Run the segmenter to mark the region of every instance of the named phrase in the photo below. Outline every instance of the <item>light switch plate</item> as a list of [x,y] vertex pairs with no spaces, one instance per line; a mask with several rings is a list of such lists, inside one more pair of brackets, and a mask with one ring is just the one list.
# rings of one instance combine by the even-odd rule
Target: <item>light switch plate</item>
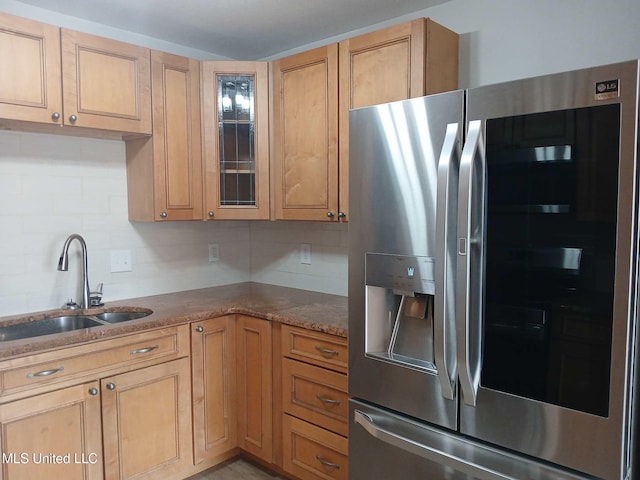
[[132,259],[131,250],[110,250],[110,259],[111,271],[112,273],[119,272],[127,272],[132,271]]
[[302,243],[301,245],[300,243],[300,263],[309,265],[312,263],[311,250],[311,244],[306,243]]
[[213,244],[208,244],[209,254],[209,262],[215,262],[219,260],[219,244],[217,243],[211,243]]

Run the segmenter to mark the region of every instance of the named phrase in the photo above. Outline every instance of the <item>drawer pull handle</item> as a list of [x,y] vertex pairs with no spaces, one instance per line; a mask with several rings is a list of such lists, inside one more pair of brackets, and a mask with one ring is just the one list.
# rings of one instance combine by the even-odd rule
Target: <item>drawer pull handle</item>
[[340,465],[329,461],[322,456],[317,454],[316,456],[315,456],[318,461],[324,466],[335,469],[339,469]]
[[323,355],[323,356],[328,357],[332,357],[340,354],[338,353],[340,352],[330,349],[320,346],[315,346],[315,349]]
[[32,373],[27,374],[27,378],[42,377],[46,377],[62,371],[65,369],[62,365],[61,367],[43,371]]
[[130,355],[143,354],[148,353],[159,348],[159,345],[155,345],[155,346],[148,347],[130,351]]
[[329,405],[340,405],[341,401],[327,397],[317,393],[316,398],[324,404]]

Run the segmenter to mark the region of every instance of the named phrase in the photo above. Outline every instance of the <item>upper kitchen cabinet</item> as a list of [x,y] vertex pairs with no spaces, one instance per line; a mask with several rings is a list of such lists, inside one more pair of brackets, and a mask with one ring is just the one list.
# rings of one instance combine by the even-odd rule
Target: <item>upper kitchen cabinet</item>
[[204,168],[205,180],[205,219],[269,219],[269,121],[268,62],[202,62],[202,111]]
[[[75,128],[76,133],[84,135],[111,136],[118,138],[152,134],[149,49],[69,30],[22,18],[0,13],[0,116],[2,124],[21,129],[50,132],[57,131],[50,127],[63,126]],[[85,128],[103,130],[99,134]]]
[[274,219],[297,220],[336,220],[338,214],[338,44],[332,44],[274,61],[272,67],[273,111],[273,181]]
[[5,14],[0,12],[0,117],[5,119],[56,124],[62,124],[62,114],[60,46],[60,31],[57,27]]
[[136,134],[152,134],[150,74],[150,49],[61,28],[63,77],[64,124],[76,126],[118,131]]
[[340,42],[339,46],[340,66],[340,87],[339,110],[340,120],[339,149],[340,191],[339,198],[341,214],[347,219],[348,205],[349,113],[350,109],[358,108],[458,89],[458,34],[429,19],[422,18],[351,38]]
[[274,218],[279,219],[348,221],[349,110],[367,106],[456,89],[458,76],[458,35],[429,19],[423,18],[393,26],[279,60],[273,62],[273,123]]
[[200,114],[200,66],[198,61],[157,51],[152,51],[153,137],[127,141],[127,169],[129,220],[136,221],[202,220],[202,168]]

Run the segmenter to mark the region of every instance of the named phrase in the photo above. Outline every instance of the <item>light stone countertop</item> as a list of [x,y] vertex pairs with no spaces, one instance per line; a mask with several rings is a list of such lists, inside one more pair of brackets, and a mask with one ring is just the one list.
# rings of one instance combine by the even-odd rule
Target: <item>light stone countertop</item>
[[147,317],[120,323],[31,338],[0,342],[0,359],[50,350],[92,341],[129,334],[160,327],[183,324],[229,314],[243,314],[343,337],[347,337],[347,297],[265,284],[247,282],[236,284],[108,302],[103,307],[86,310],[56,310],[4,317],[0,317],[0,326],[31,321],[58,315],[83,314],[92,315],[106,310],[150,309],[154,312]]

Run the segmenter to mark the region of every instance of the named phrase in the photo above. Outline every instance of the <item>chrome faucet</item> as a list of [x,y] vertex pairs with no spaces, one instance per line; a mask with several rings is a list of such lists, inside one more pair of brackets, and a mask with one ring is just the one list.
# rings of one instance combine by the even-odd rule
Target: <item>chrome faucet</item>
[[63,246],[58,263],[57,270],[62,271],[68,271],[68,250],[70,245],[73,240],[77,240],[81,245],[83,269],[82,271],[83,293],[82,303],[80,304],[80,308],[88,308],[91,306],[90,301],[91,292],[90,291],[88,277],[88,271],[87,248],[83,237],[77,234],[71,234],[66,240]]

